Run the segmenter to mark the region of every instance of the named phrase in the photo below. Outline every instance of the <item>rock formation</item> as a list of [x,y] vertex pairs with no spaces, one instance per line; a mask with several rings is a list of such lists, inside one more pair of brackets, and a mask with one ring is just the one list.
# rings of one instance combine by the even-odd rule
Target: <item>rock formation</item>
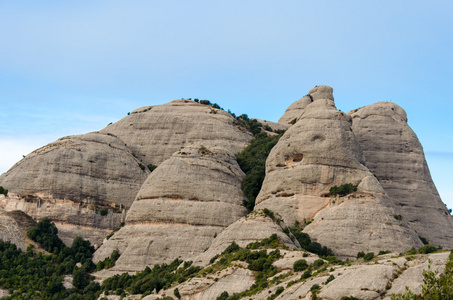
[[283,125],[289,126],[293,125],[302,113],[306,107],[310,104],[315,100],[319,99],[323,99],[334,100],[333,94],[333,90],[330,86],[322,85],[314,88],[310,90],[310,91],[307,95],[291,104],[286,110],[278,122]]
[[133,153],[146,165],[151,164],[158,165],[164,161],[181,148],[196,143],[201,143],[208,147],[217,146],[236,154],[246,147],[251,138],[251,134],[235,125],[235,120],[228,112],[188,100],[180,99],[163,105],[143,107],[135,110],[128,116],[117,122],[104,128],[101,132],[114,134],[127,144]]
[[[217,265],[210,265],[211,258],[223,252],[233,241],[242,247],[275,234],[280,242],[281,257],[266,266],[271,275],[249,299],[311,299],[313,285],[320,285],[319,297],[323,299],[337,299],[351,296],[362,299],[388,299],[391,292],[402,293],[406,284],[416,293],[420,292],[423,279],[422,271],[432,262],[433,269],[442,271],[448,256],[446,252],[427,255],[415,255],[405,258],[394,255],[422,245],[422,236],[432,244],[446,248],[453,247],[453,220],[441,200],[431,179],[420,142],[408,125],[406,114],[402,108],[390,102],[380,102],[344,114],[336,109],[331,87],[323,85],[314,88],[305,96],[291,105],[277,123],[260,120],[266,133],[273,134],[274,130],[287,129],[266,160],[266,175],[253,212],[247,214],[241,185],[244,175],[234,156],[248,145],[253,136],[240,121],[221,109],[183,99],[160,105],[139,108],[121,120],[97,132],[62,138],[33,152],[0,177],[0,185],[9,190],[7,195],[0,194],[0,238],[11,241],[24,250],[29,241],[24,234],[35,221],[47,216],[54,221],[64,242],[69,245],[78,234],[99,246],[94,255],[94,263],[103,260],[117,248],[121,254],[113,268],[96,273],[99,280],[124,272],[142,271],[145,267],[170,262],[178,258],[206,268],[195,277],[143,298],[150,300],[174,295],[176,287],[182,299],[216,299],[224,290],[231,294],[246,291],[254,286],[256,272],[248,268],[248,262],[256,253],[241,250],[246,259],[234,261],[232,253]],[[392,250],[392,254],[376,258],[370,264],[359,259],[352,265],[334,263],[323,269],[312,265],[328,263],[314,254],[306,253],[287,227],[297,222],[305,225],[304,232],[309,234],[312,240],[332,249],[339,258],[353,258],[360,251],[377,253],[381,250]],[[293,269],[293,264],[301,258],[312,264],[308,280]],[[341,195],[331,193],[331,187],[350,184],[357,189]]]
[[[302,223],[314,218],[314,222],[304,230],[317,241],[333,249],[338,256],[354,256],[359,251],[378,251],[384,248],[396,251],[406,251],[412,247],[422,245],[414,231],[402,222],[394,222],[395,209],[381,186],[370,171],[364,166],[365,158],[360,146],[351,129],[351,118],[334,107],[331,87],[320,86],[313,89],[308,93],[313,101],[304,108],[296,123],[283,135],[271,152],[266,162],[266,176],[256,202],[258,208],[267,208],[280,214],[287,224]],[[359,192],[349,197],[336,198],[329,196],[329,188],[350,183],[359,187]]]
[[297,242],[294,243],[283,231],[284,223],[277,223],[261,211],[253,211],[253,212],[241,218],[229,226],[218,235],[217,236],[207,250],[193,260],[194,264],[204,266],[208,264],[211,258],[218,254],[223,252],[234,240],[240,247],[244,247],[253,242],[260,241],[271,236],[273,234],[277,234],[278,239],[283,243],[294,250],[300,248]]
[[453,221],[446,207],[442,202],[433,182],[424,156],[423,149],[416,135],[408,125],[406,113],[402,108],[391,102],[380,102],[349,112],[353,122],[352,129],[360,144],[366,158],[366,165],[379,180],[389,197],[396,204],[396,211],[420,236],[425,238],[432,244],[446,248],[453,248]]
[[0,185],[8,188],[10,192],[24,195],[31,194],[56,199],[63,199],[90,204],[106,205],[111,204],[129,208],[138,190],[149,174],[148,170],[139,168],[140,163],[122,141],[110,134],[94,132],[82,135],[65,137],[58,140],[34,151],[16,164],[7,172],[0,177]]
[[14,244],[24,252],[29,244],[35,244],[34,242],[27,238],[27,230],[35,226],[36,222],[30,217],[22,211],[12,211],[8,212],[0,209],[0,240],[8,241]]
[[176,258],[191,260],[209,247],[213,239],[229,225],[247,213],[242,203],[244,197],[240,187],[244,174],[240,169],[233,154],[223,149],[196,144],[181,149],[163,163],[151,174],[143,185],[128,213],[126,220],[126,225],[117,232],[96,251],[94,259],[98,261],[110,255],[113,250],[119,249],[122,254],[113,270],[132,271],[142,270],[143,266],[170,262]]

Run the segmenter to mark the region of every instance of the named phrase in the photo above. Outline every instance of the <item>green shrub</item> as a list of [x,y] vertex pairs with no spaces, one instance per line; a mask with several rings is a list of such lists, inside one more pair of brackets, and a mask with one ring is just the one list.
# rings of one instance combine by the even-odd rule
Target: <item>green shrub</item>
[[38,222],[36,226],[32,228],[27,231],[27,236],[32,240],[42,245],[46,251],[53,253],[57,248],[57,252],[61,251],[65,246],[61,239],[57,236],[58,230],[54,223],[53,224],[48,217],[44,217],[41,221]]
[[357,191],[357,185],[353,185],[352,183],[348,183],[340,186],[339,187],[335,185],[336,186],[331,187],[329,191],[329,195],[334,196],[343,196],[353,192]]
[[[302,232],[303,227],[299,224],[295,224],[295,226],[291,227],[287,227],[289,231],[297,240],[302,248],[310,252],[318,255],[322,257],[332,256],[336,256],[335,255],[331,249],[324,246],[316,242],[312,242],[310,236],[306,233]],[[306,225],[310,223],[309,221]]]
[[105,258],[103,261],[99,261],[96,266],[96,270],[108,269],[114,266],[117,260],[120,256],[119,250],[118,249],[114,249],[116,250],[113,250],[110,256],[110,257]]
[[216,299],[217,300],[224,300],[228,299],[229,295],[227,291],[225,291],[221,293]]
[[293,265],[293,268],[295,272],[303,271],[307,269],[308,267],[307,261],[305,259],[302,259],[295,261]]
[[394,300],[421,299],[453,299],[453,285],[451,284],[453,281],[453,252],[451,252],[444,269],[443,273],[439,274],[438,275],[438,271],[432,271],[431,269],[423,270],[423,283],[421,295],[416,295],[410,291],[408,287],[406,287],[406,293],[401,295],[392,294],[391,299]]
[[242,191],[248,200],[243,203],[249,211],[253,210],[255,204],[255,200],[261,188],[265,175],[265,162],[271,150],[278,141],[281,135],[273,136],[274,137],[269,136],[265,133],[257,133],[251,141],[250,145],[237,155],[237,161],[242,170],[246,175],[241,184]]
[[436,247],[432,245],[428,244],[423,246],[418,249],[418,252],[422,254],[426,254],[434,252],[438,250],[437,247]]
[[330,275],[326,281],[325,284],[327,284],[333,280],[335,279],[334,275]]
[[364,260],[365,261],[369,261],[374,258],[374,253],[372,252],[370,252],[368,253],[363,256]]
[[320,267],[325,263],[323,259],[318,259],[314,261],[313,266],[316,269]]
[[311,270],[310,268],[304,272],[301,276],[301,280],[308,278],[312,276]]
[[174,294],[179,300],[181,297],[181,296],[179,292],[179,290],[180,289],[176,288],[175,287]]
[[108,210],[106,209],[101,209],[99,212],[101,216],[106,216],[108,214]]
[[358,252],[356,258],[357,256],[357,259],[361,258],[365,256],[365,253],[363,251],[359,251],[361,252]]
[[281,294],[284,290],[284,287],[281,286],[277,288],[275,294],[277,295]]
[[314,284],[310,289],[310,290],[313,294],[314,291],[319,291],[320,290],[320,286],[318,284]]
[[264,214],[269,217],[273,220],[275,220],[275,216],[273,212],[270,210],[266,208],[264,208],[263,211]]
[[8,190],[4,188],[1,186],[0,187],[0,194],[2,194],[6,196],[8,194]]
[[428,245],[429,243],[426,238],[419,236],[419,238],[422,242],[424,245]]
[[397,220],[400,220],[400,222],[403,218],[401,214],[396,215],[392,216]]
[[153,172],[157,167],[157,166],[152,164],[148,164],[148,166],[147,166],[150,172]]

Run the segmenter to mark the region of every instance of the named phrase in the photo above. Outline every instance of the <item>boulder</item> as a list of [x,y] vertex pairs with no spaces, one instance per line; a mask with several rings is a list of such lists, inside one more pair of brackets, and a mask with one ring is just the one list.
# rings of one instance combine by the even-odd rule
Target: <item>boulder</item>
[[396,207],[396,212],[422,237],[426,238],[429,243],[446,248],[453,248],[453,218],[442,201],[432,180],[424,155],[423,149],[416,135],[408,125],[406,113],[402,108],[391,102],[383,101],[351,111],[347,114],[352,117],[352,129],[360,144],[366,158],[366,167],[378,178],[380,183]]

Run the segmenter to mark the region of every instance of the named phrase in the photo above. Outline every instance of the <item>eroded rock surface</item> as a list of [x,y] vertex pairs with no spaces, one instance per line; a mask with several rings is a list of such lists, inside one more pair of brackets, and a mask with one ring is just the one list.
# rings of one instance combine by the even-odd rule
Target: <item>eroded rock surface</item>
[[0,208],[0,240],[8,241],[14,244],[24,252],[29,244],[34,244],[27,236],[27,230],[35,226],[36,226],[36,222],[28,215],[21,211],[14,211],[8,212]]
[[207,250],[194,259],[194,264],[203,266],[207,265],[212,257],[223,252],[234,240],[240,247],[244,247],[253,242],[260,241],[271,236],[272,234],[276,234],[280,241],[289,247],[294,249],[301,246],[295,244],[283,231],[282,227],[286,227],[283,223],[279,224],[266,215],[261,211],[255,211],[236,221],[220,233],[212,242],[212,243]]
[[240,186],[244,174],[240,169],[233,154],[220,148],[210,148],[198,144],[183,148],[162,164],[151,174],[144,184],[128,213],[125,226],[116,233],[97,250],[94,257],[95,262],[110,255],[113,250],[119,249],[122,254],[113,270],[135,271],[142,270],[145,266],[171,262],[176,258],[191,260],[208,248],[215,236],[232,223],[246,214],[246,210],[242,203],[244,199]]
[[[411,247],[422,245],[415,233],[403,221],[395,224],[393,203],[389,201],[381,185],[364,165],[365,159],[361,148],[351,129],[351,117],[337,110],[332,99],[331,89],[323,86],[309,92],[313,101],[304,108],[296,123],[288,129],[270,153],[266,163],[266,176],[261,190],[256,200],[257,208],[267,208],[280,214],[283,218],[286,224],[303,223],[314,218],[314,222],[304,229],[315,241],[333,249],[336,254],[342,256],[355,256],[358,251],[380,251],[382,247],[395,251],[408,251]],[[328,194],[333,185],[339,186],[348,183],[358,186],[360,192],[346,199],[336,199]],[[395,236],[398,242],[394,242]]]
[[306,107],[310,104],[315,100],[322,99],[334,100],[333,93],[333,89],[329,86],[325,85],[321,85],[311,89],[307,95],[291,104],[279,120],[278,123],[288,126],[293,125],[298,119]]
[[395,203],[397,212],[419,235],[425,238],[432,244],[446,248],[453,248],[453,219],[448,212],[440,197],[432,180],[424,155],[423,149],[416,135],[408,125],[406,113],[402,108],[391,102],[380,102],[349,112],[353,122],[352,129],[364,152],[366,159],[366,165],[377,177],[391,200]]
[[158,165],[164,161],[181,148],[196,143],[201,143],[208,147],[219,146],[233,153],[238,153],[246,147],[252,137],[250,133],[235,125],[235,120],[228,112],[188,100],[175,100],[167,104],[138,108],[128,116],[117,122],[104,128],[101,132],[113,134],[123,140],[139,159],[143,161],[145,165],[151,164]]
[[69,200],[53,199],[55,198],[33,195],[22,196],[14,193],[8,193],[8,196],[0,198],[0,208],[9,211],[14,211],[19,210],[24,212],[35,220],[40,220],[45,217],[49,217],[54,222],[58,229],[58,235],[67,246],[71,245],[74,238],[80,236],[90,241],[92,245],[100,245],[105,237],[115,229],[119,228],[120,224],[125,220],[125,209],[120,210],[119,208],[107,206],[103,208],[106,214],[102,215],[99,209],[96,205],[92,205],[80,202],[79,203]]
[[34,151],[16,164],[0,178],[0,185],[8,188],[9,192],[25,195],[32,194],[48,197],[92,204],[115,204],[129,208],[139,189],[150,172],[146,169],[142,170],[139,165],[139,161],[135,158],[123,142],[114,136],[107,134],[94,132],[89,134],[65,137],[38,149]]

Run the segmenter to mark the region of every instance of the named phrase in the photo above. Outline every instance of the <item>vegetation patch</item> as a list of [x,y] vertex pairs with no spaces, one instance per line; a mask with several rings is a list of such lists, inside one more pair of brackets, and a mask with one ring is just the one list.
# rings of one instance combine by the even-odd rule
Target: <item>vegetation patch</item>
[[6,189],[2,186],[0,186],[0,194],[2,194],[6,196],[8,194],[8,190]]
[[115,249],[110,256],[110,257],[105,258],[103,261],[99,261],[96,266],[96,270],[99,271],[103,269],[108,269],[114,266],[117,260],[120,256],[119,251],[118,249]]
[[344,196],[353,192],[357,191],[357,185],[353,185],[352,183],[348,183],[340,186],[339,187],[335,185],[336,186],[331,187],[329,191],[329,195],[334,196]]
[[406,287],[406,293],[400,295],[392,294],[391,299],[394,300],[422,299],[453,299],[453,251],[450,254],[444,270],[440,275],[438,270],[432,272],[431,268],[423,271],[423,283],[421,295],[417,295],[410,291],[408,287]]
[[246,175],[241,184],[242,191],[248,200],[243,203],[249,211],[252,211],[255,205],[255,201],[258,194],[261,189],[265,174],[265,162],[271,150],[278,141],[282,134],[274,136],[270,136],[263,132],[264,133],[258,133],[251,141],[250,145],[237,155],[237,161],[242,170]]
[[321,257],[325,258],[330,261],[334,261],[341,264],[341,260],[337,260],[334,253],[331,249],[321,245],[321,244],[316,242],[312,242],[310,236],[306,233],[302,232],[303,228],[309,223],[302,225],[300,223],[296,222],[294,226],[285,228],[284,232],[291,237],[294,237],[299,243],[301,247],[307,251],[318,255]]

